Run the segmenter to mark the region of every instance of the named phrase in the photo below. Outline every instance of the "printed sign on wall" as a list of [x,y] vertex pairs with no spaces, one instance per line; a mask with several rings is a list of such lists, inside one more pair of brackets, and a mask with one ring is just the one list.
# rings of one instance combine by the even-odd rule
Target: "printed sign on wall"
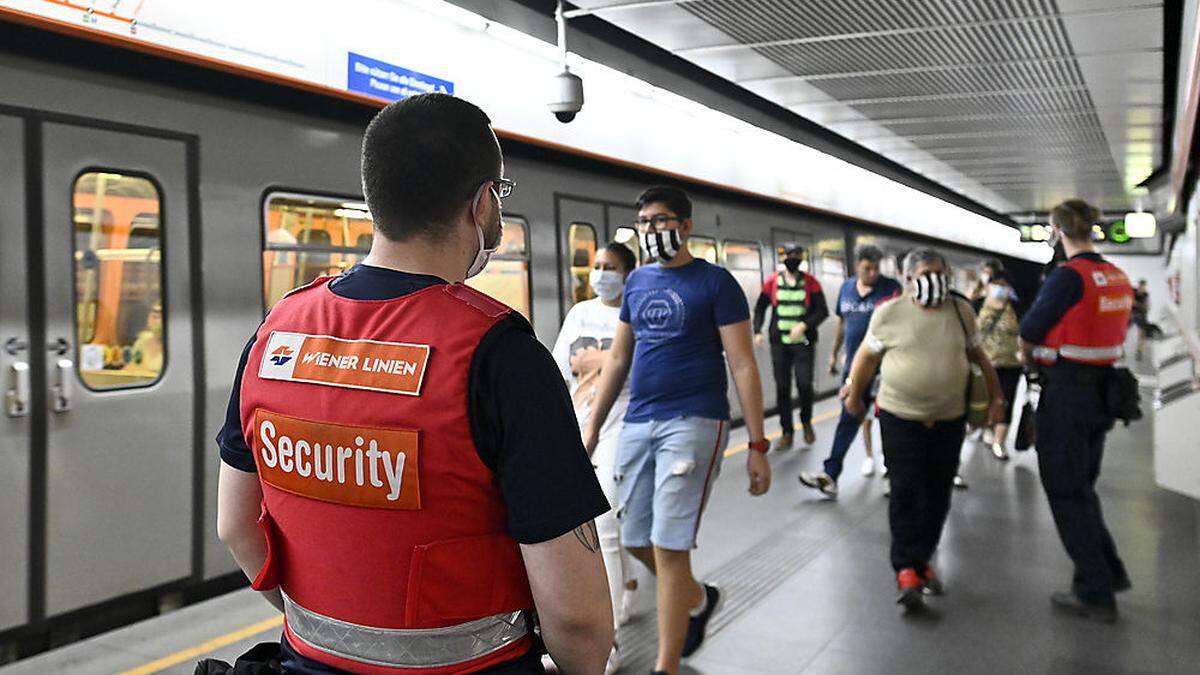
[[454,94],[454,83],[351,52],[349,52],[347,63],[347,90],[391,100],[399,100],[410,96],[428,93],[439,93]]

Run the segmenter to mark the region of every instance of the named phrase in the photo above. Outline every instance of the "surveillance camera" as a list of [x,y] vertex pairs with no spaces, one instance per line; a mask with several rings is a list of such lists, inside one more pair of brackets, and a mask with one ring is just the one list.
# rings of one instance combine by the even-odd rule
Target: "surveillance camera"
[[568,123],[574,120],[578,112],[582,109],[584,102],[583,83],[581,78],[565,69],[553,78],[551,93],[551,98],[548,104],[549,109],[561,123]]

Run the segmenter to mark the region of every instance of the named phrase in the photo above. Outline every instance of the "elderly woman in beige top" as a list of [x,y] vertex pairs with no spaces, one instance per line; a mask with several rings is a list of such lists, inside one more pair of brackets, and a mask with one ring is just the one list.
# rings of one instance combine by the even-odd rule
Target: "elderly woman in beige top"
[[897,574],[899,602],[911,610],[923,604],[923,591],[938,594],[943,588],[929,563],[943,529],[964,435],[970,362],[977,364],[984,372],[991,400],[989,423],[1002,417],[1004,404],[997,375],[980,347],[973,312],[967,300],[949,290],[946,261],[936,250],[919,248],[905,256],[906,294],[875,309],[863,346],[856,355],[847,382],[840,395],[849,413],[863,415],[862,389],[881,366],[881,384],[878,401],[883,451],[891,482],[889,521],[892,535],[891,562]]

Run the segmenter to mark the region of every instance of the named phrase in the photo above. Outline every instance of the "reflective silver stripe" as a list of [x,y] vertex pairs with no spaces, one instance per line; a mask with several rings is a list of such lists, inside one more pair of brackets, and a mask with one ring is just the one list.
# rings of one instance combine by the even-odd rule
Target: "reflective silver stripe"
[[1087,347],[1072,345],[1062,345],[1058,350],[1060,355],[1067,358],[1078,360],[1094,360],[1117,359],[1123,357],[1123,345],[1107,347]]
[[1058,351],[1052,348],[1041,346],[1035,346],[1032,351],[1034,358],[1038,360],[1053,362],[1057,360],[1058,355]]
[[285,616],[288,627],[294,635],[311,647],[334,656],[374,665],[399,668],[429,668],[451,666],[481,658],[510,645],[529,633],[525,611],[516,611],[443,628],[431,629],[392,629],[371,627],[339,620],[305,609],[284,595]]

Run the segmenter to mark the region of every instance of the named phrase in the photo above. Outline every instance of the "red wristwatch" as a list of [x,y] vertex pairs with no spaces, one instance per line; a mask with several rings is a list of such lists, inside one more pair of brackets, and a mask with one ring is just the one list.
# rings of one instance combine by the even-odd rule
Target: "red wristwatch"
[[766,454],[769,449],[769,442],[764,438],[757,441],[753,441],[748,444],[749,450]]

